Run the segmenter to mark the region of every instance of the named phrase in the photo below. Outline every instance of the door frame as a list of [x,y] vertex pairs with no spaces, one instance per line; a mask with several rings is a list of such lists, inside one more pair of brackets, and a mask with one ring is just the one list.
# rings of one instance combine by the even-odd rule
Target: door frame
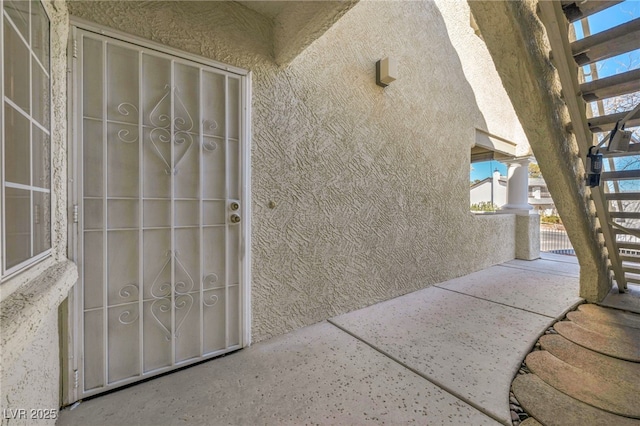
[[[240,318],[241,327],[240,346],[244,348],[251,344],[251,190],[251,115],[252,73],[247,70],[218,62],[205,57],[188,53],[139,37],[71,16],[67,55],[68,62],[67,85],[67,174],[67,205],[69,216],[67,234],[67,257],[77,264],[79,259],[78,244],[80,230],[77,209],[80,201],[79,182],[81,178],[79,166],[79,125],[82,115],[75,100],[78,93],[78,87],[77,34],[78,30],[92,33],[152,50],[240,76],[242,94],[241,99],[242,104],[240,145],[241,171],[241,201],[243,208],[243,219],[241,223],[240,268],[241,279],[240,288],[241,307]],[[79,276],[60,312],[61,405],[65,406],[73,403],[81,398],[79,381],[82,376],[79,372],[80,360],[83,355],[83,342],[79,333],[82,319],[77,313],[82,306],[82,296]],[[207,359],[199,359],[181,364],[179,368],[216,358],[212,357]],[[163,371],[146,375],[144,379],[168,373]]]

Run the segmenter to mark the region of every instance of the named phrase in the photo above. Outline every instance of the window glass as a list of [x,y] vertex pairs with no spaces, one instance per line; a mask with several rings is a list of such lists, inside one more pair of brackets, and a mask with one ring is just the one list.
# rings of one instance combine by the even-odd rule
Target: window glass
[[2,42],[0,55],[3,59],[4,78],[0,82],[1,117],[2,167],[4,173],[0,175],[3,196],[1,212],[4,225],[0,250],[2,265],[1,276],[7,276],[46,256],[51,247],[51,146],[50,117],[51,113],[50,50],[50,26],[48,17],[40,1],[21,1],[0,0]]
[[29,142],[29,130],[30,126],[28,118],[18,112],[10,105],[5,103],[5,130],[4,134],[5,150],[5,180],[10,183],[26,185],[30,185],[29,166],[30,151]]
[[50,194],[45,192],[34,191],[33,194],[32,213],[33,217],[33,256],[37,255],[45,251],[51,247],[50,228]]
[[31,254],[30,215],[31,217],[30,204],[30,195],[31,191],[21,189],[9,188],[5,188],[5,198],[6,196],[5,211],[6,247],[6,267],[10,268],[30,258]]
[[42,5],[40,2],[33,2],[31,7],[32,7],[31,41],[33,51],[38,61],[48,73],[49,67],[49,21]]
[[29,50],[22,39],[18,35],[13,27],[5,17],[4,25],[4,94],[14,103],[29,114],[30,108],[29,95],[30,91],[29,86]]
[[29,40],[29,30],[28,32],[29,24],[29,12],[30,2],[22,0],[4,0],[3,9],[5,13],[11,20],[25,40]]
[[37,62],[33,60],[32,65],[32,110],[33,118],[39,123],[47,129],[49,126],[50,114],[49,83],[49,79],[45,72]]
[[37,188],[48,189],[50,186],[50,169],[51,171],[50,146],[49,137],[42,129],[35,125],[32,125],[32,164],[31,168],[32,172],[32,185]]

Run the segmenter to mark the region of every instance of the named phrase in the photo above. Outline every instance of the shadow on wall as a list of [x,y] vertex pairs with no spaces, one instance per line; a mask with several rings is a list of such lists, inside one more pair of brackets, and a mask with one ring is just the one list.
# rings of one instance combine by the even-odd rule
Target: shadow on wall
[[[223,2],[69,2],[70,13],[104,25],[252,71],[253,84],[252,105],[252,271],[253,336],[256,341],[514,258],[514,243],[515,221],[514,216],[475,217],[469,213],[469,155],[476,129],[488,127],[450,36],[475,37],[469,25],[468,6],[463,2],[361,2],[357,4],[320,37],[314,41],[284,68],[273,62],[269,41],[272,20],[240,5]],[[385,89],[375,85],[375,61],[390,55],[398,60],[398,79]],[[487,52],[468,51],[480,64],[492,65]],[[446,24],[439,7],[457,9],[446,16],[460,17],[460,21]],[[487,91],[491,92],[500,81],[486,80]]]
[[[514,257],[514,242],[515,218],[509,216],[477,218],[469,214],[468,172],[470,147],[474,143],[475,127],[487,127],[435,2],[361,2],[292,62],[286,69],[259,77],[254,98],[254,320],[266,337],[305,325],[479,269]],[[384,89],[375,85],[375,60],[392,55],[398,62],[398,80]],[[267,208],[269,201],[276,202],[276,209]]]

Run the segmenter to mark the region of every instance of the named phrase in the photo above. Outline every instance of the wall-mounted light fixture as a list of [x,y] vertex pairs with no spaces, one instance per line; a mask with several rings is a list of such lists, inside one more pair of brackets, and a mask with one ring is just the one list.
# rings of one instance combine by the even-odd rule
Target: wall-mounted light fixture
[[[587,186],[592,187],[596,187],[600,185],[600,179],[603,166],[603,154],[601,154],[596,146],[590,146],[586,159]],[[592,151],[595,150],[595,153]]]
[[392,82],[396,80],[397,76],[397,63],[394,58],[386,57],[376,62],[376,84],[382,87],[386,87]]
[[609,144],[606,151],[613,152],[628,152],[633,132],[625,130],[623,123],[619,128],[619,121],[610,134],[609,140]]
[[615,123],[613,130],[605,137],[600,142],[597,146],[598,149],[608,142],[607,151],[616,153],[629,151],[633,133],[632,131],[625,130],[625,126],[627,121],[638,115],[640,111],[640,102],[635,108],[627,113],[622,119]]

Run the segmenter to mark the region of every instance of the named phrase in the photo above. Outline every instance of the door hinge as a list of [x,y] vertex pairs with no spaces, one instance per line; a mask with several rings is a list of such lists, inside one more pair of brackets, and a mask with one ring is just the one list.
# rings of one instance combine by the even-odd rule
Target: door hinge
[[77,40],[74,34],[73,43],[73,51],[72,56],[73,58],[77,58]]
[[77,389],[79,386],[79,374],[77,369],[76,368],[73,372],[74,374],[74,389]]
[[73,206],[73,210],[72,217],[73,223],[78,223],[79,221],[79,208],[77,204],[74,204]]

